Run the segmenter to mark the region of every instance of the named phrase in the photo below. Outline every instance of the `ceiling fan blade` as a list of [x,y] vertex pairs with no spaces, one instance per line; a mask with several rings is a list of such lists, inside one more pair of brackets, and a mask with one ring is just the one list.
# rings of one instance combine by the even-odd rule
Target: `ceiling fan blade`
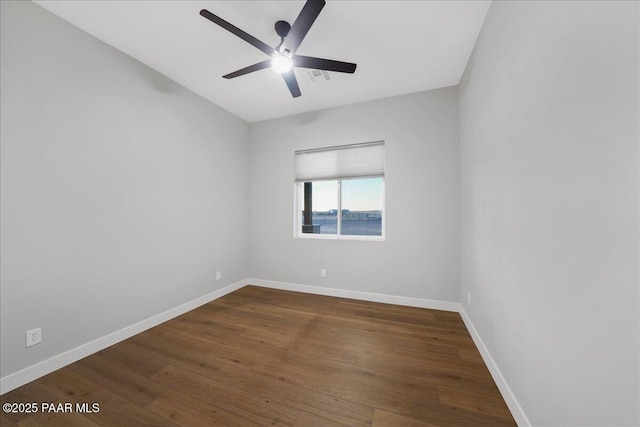
[[274,49],[269,46],[265,43],[254,37],[230,23],[212,13],[205,9],[200,10],[200,15],[225,29],[249,43],[263,52],[270,56],[274,54]]
[[284,40],[283,46],[293,54],[296,51],[325,4],[325,0],[307,0],[304,6],[288,33]]
[[231,79],[237,77],[245,75],[252,72],[258,71],[271,66],[271,59],[267,59],[267,60],[257,63],[236,71],[223,76],[223,78],[227,79]]
[[285,73],[281,73],[290,91],[292,96],[295,98],[301,96],[301,92],[299,88],[297,80],[294,73],[293,69]]
[[293,60],[293,65],[299,67],[347,73],[354,73],[358,64],[339,61],[320,58],[297,55],[294,55]]

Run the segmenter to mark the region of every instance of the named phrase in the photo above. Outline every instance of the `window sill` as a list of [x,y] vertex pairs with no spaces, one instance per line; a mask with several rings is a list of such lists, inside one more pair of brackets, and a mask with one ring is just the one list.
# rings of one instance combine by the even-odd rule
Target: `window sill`
[[321,240],[335,240],[358,241],[379,241],[377,242],[385,241],[385,236],[377,236],[355,235],[342,235],[316,234],[309,233],[307,234],[297,234],[293,237],[298,239]]

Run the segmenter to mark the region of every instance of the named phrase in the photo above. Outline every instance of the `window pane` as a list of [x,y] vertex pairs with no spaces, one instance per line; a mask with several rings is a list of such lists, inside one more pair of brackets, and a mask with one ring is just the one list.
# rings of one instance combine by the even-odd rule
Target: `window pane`
[[[338,181],[316,181],[314,182],[306,182],[300,185],[303,187],[302,208],[302,233],[325,234],[337,234],[337,226]],[[305,217],[304,213],[307,209],[306,202],[308,199],[307,191],[311,191],[311,199],[312,223],[305,222]]]
[[357,179],[343,180],[341,192],[342,196],[342,210],[341,235],[363,235],[382,236],[383,178],[370,178],[368,179]]

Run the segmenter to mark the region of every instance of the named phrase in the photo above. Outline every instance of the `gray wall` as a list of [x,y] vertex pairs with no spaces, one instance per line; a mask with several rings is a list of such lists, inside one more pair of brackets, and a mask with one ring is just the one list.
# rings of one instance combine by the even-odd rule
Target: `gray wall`
[[[638,425],[639,386],[638,263],[639,256],[638,163],[639,136],[638,77],[638,2],[493,2],[459,89],[461,165],[461,301],[533,425]],[[472,306],[466,305],[467,292],[472,292]]]
[[[458,300],[458,142],[457,89],[453,87],[391,98],[251,124],[250,129],[250,187],[251,191],[250,254],[251,277],[314,286],[450,301]],[[299,239],[293,238],[293,158],[295,150],[378,140],[386,141],[386,238],[385,242]],[[327,268],[327,278],[320,279],[320,268]]]
[[[6,375],[201,296],[248,276],[248,217],[247,124],[137,62],[29,2],[1,2],[1,282],[1,376]],[[25,330],[42,326],[43,343],[25,350]],[[215,282],[215,270],[222,270],[223,280]]]

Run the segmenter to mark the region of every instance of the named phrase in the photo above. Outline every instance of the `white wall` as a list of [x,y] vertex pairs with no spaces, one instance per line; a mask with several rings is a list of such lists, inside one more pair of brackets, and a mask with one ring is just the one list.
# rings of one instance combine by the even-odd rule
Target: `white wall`
[[[250,186],[251,190],[250,241],[250,261],[251,277],[261,279],[347,290],[449,301],[458,300],[458,145],[457,88],[447,88],[438,90],[413,94],[250,124]],[[386,190],[386,238],[385,242],[299,239],[293,238],[293,158],[294,150],[384,140],[386,144],[385,186]],[[327,268],[327,278],[320,279],[320,268]]]
[[[2,1],[1,6],[1,307],[1,373],[2,377],[191,300],[248,276],[248,170],[248,125],[127,56],[97,40],[32,3]],[[25,330],[42,326],[43,343],[25,350]],[[215,282],[215,270],[222,270],[223,280]]]
[[[639,425],[639,276],[639,208],[638,2],[493,2],[459,89],[461,164],[461,301],[533,425]],[[472,293],[472,306],[466,306],[467,291]]]

